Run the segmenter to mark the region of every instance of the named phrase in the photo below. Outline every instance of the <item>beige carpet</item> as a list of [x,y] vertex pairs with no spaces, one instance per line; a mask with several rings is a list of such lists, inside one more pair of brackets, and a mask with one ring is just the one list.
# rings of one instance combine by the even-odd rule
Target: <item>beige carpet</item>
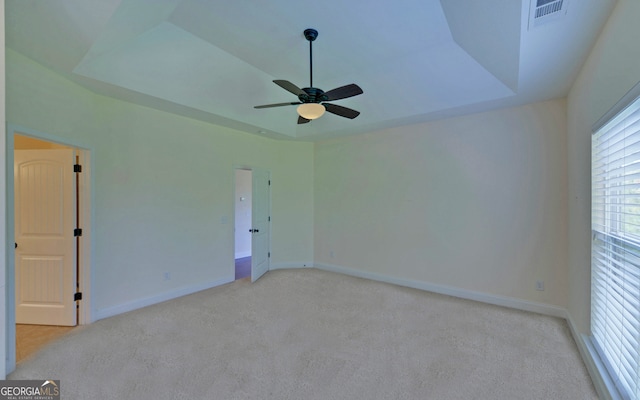
[[565,321],[555,318],[457,299],[312,269],[271,271],[255,284],[240,281],[101,321],[71,333],[20,365],[8,379],[61,379],[62,398],[71,399],[386,399],[598,399]]

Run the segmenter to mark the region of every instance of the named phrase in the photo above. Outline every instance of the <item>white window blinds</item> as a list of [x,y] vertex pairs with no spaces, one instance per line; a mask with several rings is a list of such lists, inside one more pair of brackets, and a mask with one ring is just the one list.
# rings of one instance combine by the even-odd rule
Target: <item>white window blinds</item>
[[592,138],[592,281],[591,330],[596,347],[623,397],[636,400],[640,399],[640,202],[640,99],[636,99],[626,108],[597,130]]

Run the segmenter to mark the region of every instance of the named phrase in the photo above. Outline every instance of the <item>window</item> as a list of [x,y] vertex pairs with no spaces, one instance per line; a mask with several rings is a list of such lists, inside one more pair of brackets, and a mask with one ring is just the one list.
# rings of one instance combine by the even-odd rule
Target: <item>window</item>
[[591,328],[594,345],[623,398],[640,400],[640,209],[640,101],[638,85],[615,108],[596,124],[592,138],[592,241]]

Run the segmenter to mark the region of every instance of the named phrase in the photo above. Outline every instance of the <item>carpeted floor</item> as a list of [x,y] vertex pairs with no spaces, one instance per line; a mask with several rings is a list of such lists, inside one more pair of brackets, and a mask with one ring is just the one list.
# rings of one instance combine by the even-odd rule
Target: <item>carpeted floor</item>
[[598,399],[565,320],[453,298],[313,269],[271,271],[254,284],[243,280],[100,321],[72,332],[20,365],[8,379],[60,379],[63,399],[368,399]]

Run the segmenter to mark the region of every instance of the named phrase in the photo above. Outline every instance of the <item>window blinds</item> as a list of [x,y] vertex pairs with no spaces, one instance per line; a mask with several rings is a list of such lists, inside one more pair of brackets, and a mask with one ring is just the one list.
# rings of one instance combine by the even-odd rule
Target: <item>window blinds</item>
[[640,97],[595,132],[592,138],[592,246],[591,328],[594,342],[618,389],[625,398],[640,400],[640,198]]

